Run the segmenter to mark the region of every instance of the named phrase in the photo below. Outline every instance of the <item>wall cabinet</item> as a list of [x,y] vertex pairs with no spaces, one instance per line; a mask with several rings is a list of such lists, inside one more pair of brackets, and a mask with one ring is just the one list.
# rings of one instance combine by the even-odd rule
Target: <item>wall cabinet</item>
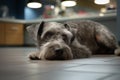
[[0,26],[0,45],[23,45],[24,43],[24,28],[23,24],[15,23],[2,23],[1,21]]

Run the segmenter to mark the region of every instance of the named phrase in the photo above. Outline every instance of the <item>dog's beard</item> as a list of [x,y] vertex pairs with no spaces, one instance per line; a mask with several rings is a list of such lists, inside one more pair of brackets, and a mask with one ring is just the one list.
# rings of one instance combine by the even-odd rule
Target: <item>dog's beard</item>
[[72,52],[68,45],[63,42],[62,42],[58,40],[59,41],[55,40],[57,41],[48,42],[42,45],[44,46],[41,46],[40,51],[40,56],[39,57],[44,60],[68,60],[73,58]]
[[48,50],[45,55],[44,55],[46,59],[51,60],[67,60],[72,58],[71,52],[70,49],[66,48],[67,47],[64,47],[63,52],[62,54],[56,53],[55,53],[53,49],[48,49]]

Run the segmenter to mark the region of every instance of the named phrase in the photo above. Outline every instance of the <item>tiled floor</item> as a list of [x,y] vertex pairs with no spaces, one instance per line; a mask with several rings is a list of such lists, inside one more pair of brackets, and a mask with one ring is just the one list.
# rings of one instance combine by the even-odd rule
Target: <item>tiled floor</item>
[[35,51],[35,48],[29,48],[23,47],[25,48],[0,48],[0,80],[120,80],[120,57],[117,57],[113,55],[99,56],[93,56],[90,58],[73,60],[61,61],[43,61],[35,60],[37,61],[32,61],[27,58],[27,54],[32,51]]

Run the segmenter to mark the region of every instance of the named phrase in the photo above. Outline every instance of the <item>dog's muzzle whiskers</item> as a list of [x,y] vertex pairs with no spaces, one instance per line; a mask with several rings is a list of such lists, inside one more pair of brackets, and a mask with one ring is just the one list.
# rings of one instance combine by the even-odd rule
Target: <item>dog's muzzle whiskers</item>
[[64,44],[65,43],[60,40],[55,40],[44,44],[41,48],[40,52],[40,56],[42,59],[53,60],[63,60],[72,59],[73,58],[71,50],[68,45]]

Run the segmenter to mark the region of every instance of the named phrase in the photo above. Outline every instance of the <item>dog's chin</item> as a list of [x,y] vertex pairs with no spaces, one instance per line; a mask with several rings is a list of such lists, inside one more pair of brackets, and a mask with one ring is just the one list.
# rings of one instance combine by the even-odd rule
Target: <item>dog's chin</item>
[[46,57],[46,60],[66,60],[66,58],[62,56],[61,57],[57,56],[49,56],[51,57]]
[[68,60],[73,59],[73,56],[71,52],[67,53],[64,52],[63,55],[55,55],[55,53],[49,52],[48,52],[44,55],[44,59],[47,60]]
[[73,58],[66,56],[56,56],[52,55],[54,56],[48,56],[44,58],[47,60],[69,60]]

